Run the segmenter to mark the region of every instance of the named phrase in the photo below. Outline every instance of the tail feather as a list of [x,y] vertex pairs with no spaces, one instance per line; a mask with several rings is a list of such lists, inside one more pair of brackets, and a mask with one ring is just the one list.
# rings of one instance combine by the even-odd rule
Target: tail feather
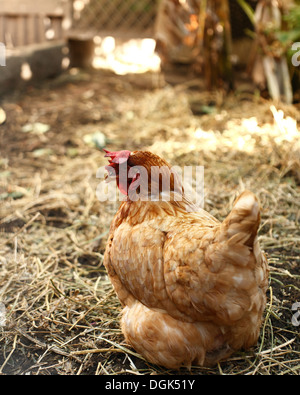
[[257,235],[258,228],[260,223],[260,208],[258,200],[256,196],[252,192],[248,191],[244,191],[236,200],[232,210],[225,220],[224,219],[223,225],[227,233],[228,240],[233,237],[236,238],[238,233],[243,240],[243,244],[249,247],[253,247],[254,241]]

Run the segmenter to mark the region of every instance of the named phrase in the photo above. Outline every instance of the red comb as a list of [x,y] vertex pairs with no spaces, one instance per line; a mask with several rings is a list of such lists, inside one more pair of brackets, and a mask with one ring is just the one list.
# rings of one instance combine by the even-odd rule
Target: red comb
[[122,163],[126,162],[129,157],[131,153],[130,151],[126,150],[111,152],[107,150],[103,149],[106,152],[105,157],[110,157],[109,162],[118,163]]

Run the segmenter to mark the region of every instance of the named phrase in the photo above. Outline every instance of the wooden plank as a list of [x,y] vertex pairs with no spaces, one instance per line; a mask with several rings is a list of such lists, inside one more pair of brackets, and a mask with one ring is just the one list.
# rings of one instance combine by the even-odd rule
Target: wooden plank
[[26,37],[25,30],[26,26],[25,21],[26,23],[26,17],[24,16],[17,16],[19,17],[15,18],[15,31],[14,35],[15,41],[15,46],[22,46],[26,44]]
[[63,31],[62,24],[63,18],[61,17],[50,17],[51,21],[51,29],[53,29],[54,33],[54,38],[55,40],[64,38],[63,37]]
[[45,33],[45,29],[44,18],[43,16],[37,16],[36,21],[37,21],[36,26],[36,42],[38,43],[42,43],[46,41]]
[[50,14],[60,16],[65,15],[69,12],[70,0],[49,0],[45,1],[27,0],[0,0],[0,14],[16,14],[23,15],[34,14],[43,14],[45,15]]
[[0,43],[4,43],[5,39],[4,30],[4,18],[6,18],[2,15],[0,15]]
[[5,39],[4,41],[8,48],[11,48],[15,46],[16,45],[14,37],[15,25],[15,18],[13,17],[5,17],[4,23],[5,35]]
[[44,19],[44,17],[39,15],[23,16],[15,16],[12,15],[8,16],[1,16],[2,22],[3,31],[2,33],[0,42],[4,42],[9,48],[27,45],[31,44],[47,42],[46,41]]
[[33,15],[28,15],[26,19],[26,45],[34,44],[36,41],[36,36],[35,38],[36,33],[35,24],[35,16]]
[[71,24],[72,6],[72,0],[49,0],[45,1],[27,0],[0,0],[0,41],[11,47],[27,45],[37,43],[42,43],[47,41],[46,32],[45,17],[52,21],[50,29],[53,29],[54,35],[51,39],[60,39],[65,36],[64,31],[69,28]]

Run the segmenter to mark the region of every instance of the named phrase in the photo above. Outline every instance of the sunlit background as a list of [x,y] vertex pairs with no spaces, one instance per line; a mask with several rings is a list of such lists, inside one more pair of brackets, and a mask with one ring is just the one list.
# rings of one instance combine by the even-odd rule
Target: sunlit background
[[[92,64],[95,69],[109,69],[119,75],[123,75],[129,73],[141,73],[149,71],[158,71],[160,66],[160,58],[155,52],[155,40],[152,38],[135,38],[123,39],[121,33],[114,35],[96,34],[93,39],[95,47],[94,58]],[[80,21],[85,11],[87,6],[91,3],[90,0],[75,0],[73,4],[74,11],[73,16],[76,25],[76,21]],[[139,33],[132,34],[138,36],[143,36],[145,33],[140,31]],[[112,19],[115,18],[117,23],[117,19],[116,12],[112,15]],[[121,3],[117,9],[122,9]],[[118,23],[125,23],[122,20]],[[109,11],[103,10],[104,13]]]
[[129,73],[143,73],[149,71],[157,72],[160,68],[160,58],[155,52],[155,46],[156,44],[154,39],[147,38],[143,39],[131,39],[123,43],[118,42],[114,37],[110,36],[103,37],[97,36],[94,38],[95,48],[95,56],[92,64],[95,69],[109,69],[119,75],[123,75]]

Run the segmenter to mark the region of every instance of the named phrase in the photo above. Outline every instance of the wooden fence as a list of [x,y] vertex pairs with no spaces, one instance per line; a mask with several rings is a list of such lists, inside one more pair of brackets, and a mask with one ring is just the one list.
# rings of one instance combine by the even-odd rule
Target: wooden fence
[[[91,36],[103,33],[117,34],[118,32],[132,34],[137,33],[141,36],[148,35],[152,36],[159,0],[0,0],[0,42],[5,44],[7,48],[11,48],[54,40],[60,40],[71,36],[76,38],[82,34]],[[230,5],[233,39],[238,38],[242,35],[245,28],[251,28],[251,24],[236,0],[229,0]],[[252,7],[256,6],[257,0],[247,0]],[[200,0],[193,0],[200,3]]]
[[9,48],[44,42],[54,40],[59,40],[64,38],[66,30],[71,26],[72,8],[72,0],[43,0],[39,1],[33,0],[0,0],[0,42],[5,44]]
[[90,30],[97,33],[106,32],[117,33],[138,34],[142,36],[151,33],[153,30],[157,9],[157,5],[160,0],[78,0],[81,4],[86,5],[80,10],[76,10],[76,1],[74,4],[74,8],[73,29],[84,31]]

